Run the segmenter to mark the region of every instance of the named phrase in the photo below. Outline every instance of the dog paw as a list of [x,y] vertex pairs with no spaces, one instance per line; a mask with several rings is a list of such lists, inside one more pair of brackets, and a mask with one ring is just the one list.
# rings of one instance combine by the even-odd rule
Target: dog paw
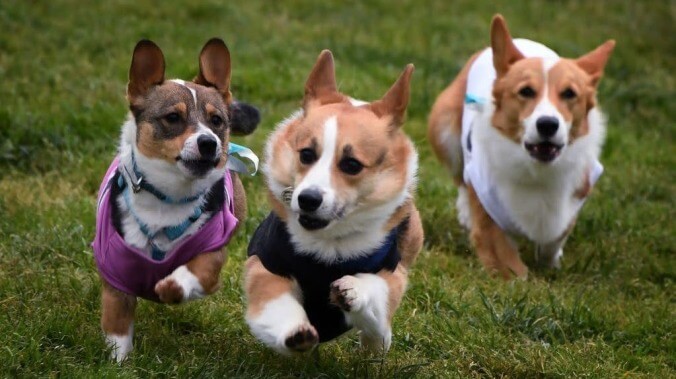
[[339,307],[346,312],[351,312],[358,311],[363,306],[359,296],[358,283],[359,279],[353,276],[347,275],[333,282],[330,289],[330,299],[331,303]]
[[184,295],[182,287],[178,284],[174,278],[168,277],[159,281],[156,285],[154,290],[159,297],[161,302],[169,304],[177,304],[183,301]]
[[319,340],[318,334],[313,326],[309,324],[303,324],[287,336],[284,342],[285,346],[292,351],[297,352],[304,352],[311,349],[318,344]]

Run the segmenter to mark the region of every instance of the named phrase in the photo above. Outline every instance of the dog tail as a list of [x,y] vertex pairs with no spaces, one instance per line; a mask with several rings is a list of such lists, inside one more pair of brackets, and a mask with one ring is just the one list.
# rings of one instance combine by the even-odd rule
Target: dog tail
[[470,59],[450,85],[439,94],[431,110],[428,120],[428,139],[437,158],[449,169],[457,186],[463,184],[463,157],[461,141],[462,127],[462,116],[468,76],[471,65],[480,53],[476,53]]
[[260,113],[258,109],[252,105],[235,100],[230,105],[230,116],[232,131],[233,135],[248,135],[254,132],[260,121]]

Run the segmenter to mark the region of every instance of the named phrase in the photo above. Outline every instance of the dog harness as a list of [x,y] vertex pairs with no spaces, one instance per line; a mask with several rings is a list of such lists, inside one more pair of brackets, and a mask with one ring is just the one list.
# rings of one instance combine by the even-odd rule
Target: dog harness
[[318,261],[312,254],[300,254],[293,245],[285,223],[275,213],[271,213],[257,228],[248,247],[248,256],[256,255],[267,270],[277,275],[295,279],[301,289],[303,307],[310,322],[318,332],[320,341],[324,342],[335,338],[352,328],[347,324],[343,311],[329,302],[330,284],[343,276],[361,273],[376,273],[382,270],[394,271],[401,259],[397,244],[397,237],[408,225],[407,219],[390,232],[381,246],[369,254],[352,259],[330,263]]
[[[242,160],[230,155],[227,162],[233,161],[237,167],[228,164],[224,179],[224,203],[220,210],[214,213],[194,234],[187,236],[169,252],[152,252],[152,258],[146,252],[128,244],[113,225],[112,210],[111,185],[118,185],[122,188],[124,197],[129,196],[130,187],[136,191],[142,189],[148,191],[164,202],[181,203],[184,199],[172,200],[155,189],[156,193],[144,187],[133,188],[144,183],[137,167],[133,167],[135,178],[130,186],[113,180],[116,176],[124,181],[123,176],[130,173],[121,171],[119,157],[115,158],[108,169],[99,190],[96,220],[96,234],[92,244],[95,259],[99,272],[106,282],[116,289],[126,293],[159,302],[159,298],[154,290],[156,283],[170,274],[177,268],[185,264],[199,254],[219,250],[229,242],[239,221],[234,215],[233,188],[231,173],[232,168],[252,175],[256,173],[258,160],[249,149],[231,143],[228,154],[238,154]],[[161,231],[171,240],[181,237],[185,231],[201,214],[201,209],[181,224],[165,228]],[[145,224],[139,221],[142,232]],[[234,152],[232,145],[236,146]]]
[[[484,109],[486,104],[492,100],[492,89],[496,74],[493,64],[492,50],[488,47],[475,59],[469,71],[463,111],[461,141],[465,165],[463,174],[465,182],[471,184],[485,210],[501,229],[513,234],[523,234],[522,230],[513,220],[503,202],[498,195],[497,187],[491,174],[487,160],[480,154],[472,154],[472,129],[475,119]],[[527,39],[514,39],[514,44],[525,57],[539,57],[545,59],[559,59],[558,55],[552,50],[541,44]],[[603,165],[596,159],[588,170],[589,185],[593,186],[603,172]],[[576,212],[581,208],[584,203],[585,199],[578,201]]]

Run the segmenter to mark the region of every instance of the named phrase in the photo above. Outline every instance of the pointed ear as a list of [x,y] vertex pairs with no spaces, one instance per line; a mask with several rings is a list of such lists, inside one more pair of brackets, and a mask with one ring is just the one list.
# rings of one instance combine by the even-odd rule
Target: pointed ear
[[334,60],[331,51],[327,50],[323,50],[320,54],[312,70],[309,75],[305,85],[304,106],[305,108],[312,102],[319,101],[321,105],[340,101],[342,97],[338,91],[335,76]]
[[212,38],[206,43],[201,51],[199,58],[199,73],[193,81],[197,84],[216,88],[222,95],[227,104],[231,102],[231,94],[229,88],[231,76],[231,63],[229,50],[223,40],[216,38]]
[[505,20],[502,15],[496,14],[493,18],[491,26],[491,44],[493,55],[493,61],[495,69],[497,73],[497,77],[503,76],[509,69],[512,64],[519,60],[524,58],[523,54],[518,50],[514,44]]
[[370,109],[379,117],[392,116],[392,126],[397,127],[402,126],[410,95],[410,81],[414,68],[414,64],[408,64],[397,80],[387,92],[380,100],[375,101],[370,104]]
[[592,51],[582,56],[575,60],[576,64],[591,76],[593,86],[597,86],[603,74],[604,68],[615,46],[615,40],[609,40],[604,43]]
[[165,63],[163,54],[161,50],[156,44],[149,40],[140,40],[137,44],[134,50],[129,75],[129,81],[127,87],[127,97],[130,102],[137,98],[145,96],[152,86],[160,84],[164,81]]

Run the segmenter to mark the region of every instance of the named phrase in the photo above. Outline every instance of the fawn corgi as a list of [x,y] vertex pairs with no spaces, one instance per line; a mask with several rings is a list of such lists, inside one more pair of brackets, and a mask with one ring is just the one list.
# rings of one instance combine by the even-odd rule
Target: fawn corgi
[[219,286],[219,275],[226,256],[224,246],[228,243],[238,224],[246,215],[246,198],[240,179],[231,169],[245,166],[245,162],[233,155],[233,150],[257,165],[257,158],[243,147],[228,148],[230,133],[248,134],[254,130],[259,120],[258,111],[247,104],[234,102],[229,90],[230,76],[230,54],[222,39],[212,39],[206,43],[199,56],[200,72],[194,81],[165,80],[165,63],[162,51],[151,41],[141,40],[134,49],[127,89],[130,112],[128,119],[123,125],[118,154],[109,167],[99,191],[95,239],[92,245],[97,266],[103,282],[101,324],[114,359],[122,362],[132,349],[133,322],[137,297],[165,303],[179,303],[200,298],[216,291]]
[[250,243],[245,275],[245,289],[248,302],[245,318],[254,335],[272,349],[283,354],[310,350],[319,343],[333,339],[352,328],[359,329],[362,345],[381,351],[390,347],[392,317],[402,299],[407,283],[407,272],[422,247],[423,230],[413,197],[416,184],[417,154],[411,141],[401,130],[409,98],[409,84],[414,65],[409,65],[384,97],[371,103],[355,100],[337,91],[332,53],[326,49],[320,55],[306,82],[303,107],[278,125],[267,141],[263,169],[266,176],[273,211],[257,229]]
[[480,260],[487,269],[508,278],[512,276],[526,277],[528,272],[510,236],[515,235],[524,236],[535,243],[538,262],[549,267],[559,267],[564,243],[572,230],[578,213],[603,169],[598,159],[605,134],[605,119],[597,106],[596,90],[615,43],[612,39],[577,59],[562,58],[546,46],[526,39],[512,39],[502,15],[495,15],[491,28],[491,47],[475,54],[450,85],[438,97],[429,116],[428,137],[437,156],[449,168],[458,187],[457,209],[460,223],[469,229],[472,242]]

